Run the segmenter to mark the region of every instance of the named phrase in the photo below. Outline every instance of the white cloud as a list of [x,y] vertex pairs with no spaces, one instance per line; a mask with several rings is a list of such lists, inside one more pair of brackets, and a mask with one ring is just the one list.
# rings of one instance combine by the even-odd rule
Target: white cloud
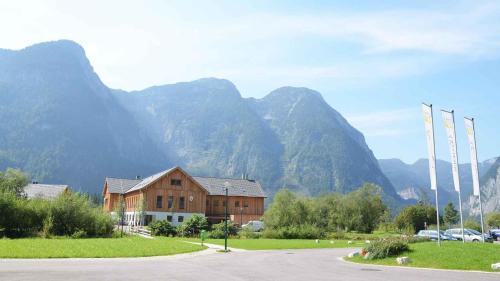
[[385,111],[371,112],[362,114],[348,115],[345,117],[352,125],[368,137],[377,137],[400,136],[417,132],[421,128],[414,128],[413,125],[416,119],[421,117],[420,112],[418,107],[407,108]]

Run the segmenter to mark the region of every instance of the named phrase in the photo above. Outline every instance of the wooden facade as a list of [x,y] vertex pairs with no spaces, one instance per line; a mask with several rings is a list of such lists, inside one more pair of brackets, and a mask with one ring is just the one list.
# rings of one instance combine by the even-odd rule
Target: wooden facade
[[[175,168],[158,178],[146,184],[141,188],[136,190],[131,189],[122,194],[110,192],[107,181],[103,188],[104,203],[104,210],[111,212],[115,211],[122,195],[126,213],[135,213],[142,209],[148,214],[156,215],[155,219],[163,219],[168,218],[172,220],[172,214],[183,214],[182,219],[187,214],[204,214],[211,222],[216,223],[223,220],[225,204],[225,196],[217,195],[210,195],[209,191],[180,168]],[[246,223],[250,220],[258,220],[263,215],[264,209],[264,197],[234,196],[229,196],[228,212],[228,216],[236,224]]]

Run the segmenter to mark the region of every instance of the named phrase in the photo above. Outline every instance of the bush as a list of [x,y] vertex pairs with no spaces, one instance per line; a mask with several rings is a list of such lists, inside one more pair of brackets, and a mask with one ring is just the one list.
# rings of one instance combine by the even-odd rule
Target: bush
[[409,251],[409,247],[407,242],[401,239],[386,239],[382,240],[378,240],[373,242],[362,250],[369,253],[368,259],[382,259],[388,257],[396,256],[404,252]]
[[241,238],[252,239],[260,238],[262,235],[262,233],[253,231],[253,230],[251,227],[247,226],[245,227],[244,227],[238,232],[238,236]]
[[436,211],[434,207],[428,205],[422,204],[416,204],[418,205],[409,206],[403,209],[398,215],[395,219],[395,224],[399,230],[404,231],[412,230],[414,234],[420,230],[425,229],[425,223],[429,224],[436,224]]
[[174,236],[176,235],[176,231],[174,227],[166,220],[157,220],[157,221],[150,223],[148,227],[151,232],[152,236]]
[[83,230],[79,230],[75,232],[71,235],[72,240],[73,239],[78,239],[85,238],[87,237],[87,233]]
[[305,225],[296,226],[284,227],[276,229],[266,228],[263,233],[262,236],[266,238],[283,239],[315,239],[324,238],[327,234],[321,229],[309,224],[303,224]]
[[207,220],[204,216],[196,214],[192,216],[186,221],[177,227],[177,234],[180,236],[195,236],[199,234],[201,230],[207,230],[208,228],[208,222]]
[[500,228],[500,212],[493,212],[487,215],[487,217],[486,222],[489,227],[494,228]]
[[466,219],[468,220],[464,221],[464,228],[472,229],[477,231],[479,232],[483,231],[481,229],[481,225],[476,221],[472,219]]
[[[223,220],[222,222],[213,225],[212,228],[208,236],[213,239],[221,239],[225,237],[225,225]],[[230,221],[228,221],[228,236],[236,236],[238,231],[237,227]]]

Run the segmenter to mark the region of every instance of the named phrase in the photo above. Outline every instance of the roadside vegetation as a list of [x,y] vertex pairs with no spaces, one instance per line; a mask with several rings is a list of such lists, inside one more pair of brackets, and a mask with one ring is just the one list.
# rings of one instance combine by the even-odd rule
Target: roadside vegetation
[[[250,250],[266,250],[289,249],[303,249],[326,248],[338,248],[361,247],[366,244],[362,241],[354,241],[350,243],[346,240],[323,240],[293,239],[272,239],[262,238],[260,239],[228,239],[228,246],[234,248]],[[204,242],[224,246],[224,239],[209,239]]]
[[491,264],[499,262],[500,245],[489,243],[476,243],[444,242],[439,248],[435,242],[425,242],[423,243],[417,243],[409,244],[409,250],[401,252],[397,255],[392,255],[379,259],[366,259],[362,256],[358,256],[346,259],[354,262],[381,265],[397,265],[396,257],[401,256],[406,256],[410,258],[410,262],[404,266],[443,269],[473,270],[488,271],[492,271]]
[[96,237],[111,237],[113,233],[114,222],[110,215],[104,212],[101,207],[93,203],[89,196],[77,193],[67,192],[52,200],[38,198],[34,199],[28,199],[24,196],[22,188],[28,183],[27,177],[21,172],[17,170],[9,169],[4,172],[0,172],[0,237],[16,238],[21,237],[32,237],[37,236],[47,238],[54,236],[66,236],[75,238]]
[[51,239],[33,238],[5,239],[0,239],[0,258],[100,258],[123,257],[134,257],[161,256],[198,251],[207,248],[201,246],[181,241],[177,239],[161,237],[156,239],[148,239],[135,236],[126,236],[122,238],[99,238],[77,239],[66,238],[60,237]]

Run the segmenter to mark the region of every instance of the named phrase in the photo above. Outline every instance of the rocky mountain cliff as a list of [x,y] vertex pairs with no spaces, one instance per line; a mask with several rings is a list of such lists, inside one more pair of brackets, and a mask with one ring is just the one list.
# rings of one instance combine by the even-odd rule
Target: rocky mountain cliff
[[[434,193],[430,189],[430,183],[428,165],[428,159],[421,159],[412,164],[407,164],[398,159],[380,159],[379,161],[382,171],[389,179],[395,188],[399,195],[406,199],[411,198],[413,199],[434,202]],[[458,196],[454,189],[451,167],[449,162],[441,160],[437,160],[436,165],[438,179],[439,201],[440,205],[444,207],[446,203],[451,202],[458,205]],[[462,201],[464,208],[469,208],[467,203],[472,193],[472,177],[470,164],[459,164],[460,174],[462,197]],[[478,164],[480,176],[484,177],[494,165],[495,161],[500,158],[494,158],[482,162]]]
[[0,169],[11,167],[20,168],[30,173],[32,179],[49,183],[68,183],[75,189],[95,193],[100,192],[105,176],[128,176],[151,173],[157,170],[159,166],[171,165],[159,151],[151,140],[142,133],[140,128],[132,117],[116,100],[109,90],[94,72],[81,47],[70,41],[60,41],[39,44],[17,51],[1,50],[0,57]]
[[[496,212],[500,212],[500,156],[491,166],[488,170],[482,177],[480,180],[481,184],[481,196],[483,212],[485,214],[496,211]],[[478,199],[471,195],[468,199],[467,206],[469,210],[469,214],[472,216],[479,216],[479,212],[480,212]]]
[[130,93],[106,87],[93,70],[81,47],[70,40],[38,44],[18,51],[0,50],[0,148],[0,168],[17,167],[29,172],[32,178],[42,182],[70,184],[74,189],[99,193],[105,176],[133,177],[137,175],[147,175],[174,165],[184,166],[191,174],[230,177],[240,177],[243,173],[262,182],[270,196],[280,187],[289,187],[303,194],[316,195],[333,191],[348,192],[369,181],[382,186],[386,199],[398,205],[402,201],[382,171],[360,132],[350,126],[344,118],[326,103],[318,92],[304,88],[283,87],[274,91],[262,99],[243,99],[235,86],[227,80],[210,78],[170,85],[158,86]]

